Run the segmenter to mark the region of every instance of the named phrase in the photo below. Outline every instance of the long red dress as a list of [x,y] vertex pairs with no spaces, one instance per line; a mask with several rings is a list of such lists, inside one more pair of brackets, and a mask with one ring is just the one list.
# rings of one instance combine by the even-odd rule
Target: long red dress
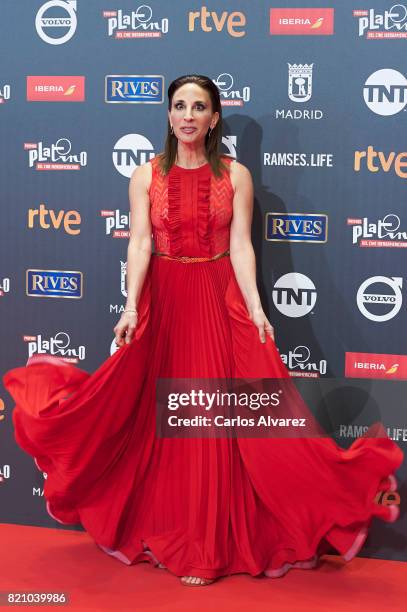
[[[319,555],[332,546],[348,561],[361,549],[374,516],[390,522],[398,517],[397,506],[380,506],[373,500],[378,491],[395,487],[394,471],[400,466],[404,453],[387,436],[358,438],[346,451],[330,439],[177,439],[155,437],[155,378],[269,378],[289,376],[271,337],[263,345],[248,313],[228,255],[212,261],[188,263],[152,255],[139,303],[139,321],[133,342],[118,349],[92,375],[54,356],[31,356],[26,366],[7,371],[3,382],[17,403],[13,415],[16,441],[47,474],[44,489],[48,513],[63,524],[81,524],[103,550],[129,565],[143,560],[154,563],[146,548],[176,576],[191,575],[209,578],[241,572],[279,577],[291,567],[315,567]],[[150,195],[155,250],[173,256],[210,257],[228,250],[233,194],[228,171],[218,180],[208,164],[192,170],[174,166],[167,177],[162,176],[154,158]]]

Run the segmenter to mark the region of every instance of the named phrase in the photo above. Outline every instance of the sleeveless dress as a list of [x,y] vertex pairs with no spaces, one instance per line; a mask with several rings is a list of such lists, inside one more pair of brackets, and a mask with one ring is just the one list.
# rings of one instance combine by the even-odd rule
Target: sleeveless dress
[[167,176],[162,176],[154,157],[150,190],[151,216],[155,251],[171,257],[152,255],[138,305],[139,318],[133,342],[119,348],[91,374],[55,356],[32,356],[25,366],[9,370],[2,380],[15,401],[13,420],[16,442],[35,459],[37,467],[48,474],[44,486],[47,512],[63,524],[81,524],[101,549],[128,565],[142,561],[155,564],[158,560],[177,576],[192,575],[209,578],[239,573],[280,577],[291,567],[312,568],[322,553],[335,550],[349,561],[363,546],[373,516],[389,522],[397,520],[398,506],[381,506],[373,500],[379,491],[396,487],[394,472],[404,459],[401,449],[386,436],[358,438],[346,451],[329,438],[313,439],[217,438],[207,439],[157,438],[155,434],[155,382],[157,378],[289,378],[272,338],[261,344],[257,329],[250,319],[228,255],[211,260],[186,263],[179,257],[211,258],[228,250],[233,207],[233,190],[228,170],[219,179],[212,174],[209,163],[194,170],[173,166]]

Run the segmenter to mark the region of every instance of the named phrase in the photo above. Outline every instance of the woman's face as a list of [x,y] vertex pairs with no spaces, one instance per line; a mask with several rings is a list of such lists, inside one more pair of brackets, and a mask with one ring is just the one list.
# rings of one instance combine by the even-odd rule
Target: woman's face
[[170,125],[172,125],[175,136],[181,141],[187,144],[204,142],[209,128],[214,128],[219,118],[219,112],[213,113],[211,101],[209,93],[198,85],[194,83],[187,83],[176,90],[173,95],[171,109],[168,114]]

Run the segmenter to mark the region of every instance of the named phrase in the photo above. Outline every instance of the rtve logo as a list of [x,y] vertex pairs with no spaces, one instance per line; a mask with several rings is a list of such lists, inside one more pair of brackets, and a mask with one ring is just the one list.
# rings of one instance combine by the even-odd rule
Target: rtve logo
[[383,151],[375,151],[373,146],[369,145],[366,151],[355,151],[354,156],[354,172],[360,172],[362,165],[366,165],[367,170],[370,172],[378,172],[381,170],[385,172],[392,170],[401,178],[407,178],[407,152],[401,152],[397,154],[395,152],[391,152],[386,155]]
[[246,25],[246,18],[243,12],[238,11],[234,11],[228,14],[228,11],[223,11],[219,17],[217,11],[208,11],[207,6],[202,6],[200,11],[190,11],[188,15],[188,30],[194,33],[196,21],[203,32],[209,32],[213,31],[213,25],[217,32],[220,32],[224,30],[225,26],[229,35],[233,37],[243,37],[246,33],[244,29],[240,29]]
[[75,229],[71,226],[78,226],[81,222],[81,217],[79,212],[75,210],[71,210],[67,211],[61,210],[57,213],[52,209],[46,209],[45,203],[41,203],[39,209],[28,209],[28,228],[31,229],[38,226],[43,229],[58,229],[62,226],[65,232],[71,235],[76,235],[80,233],[80,228]]

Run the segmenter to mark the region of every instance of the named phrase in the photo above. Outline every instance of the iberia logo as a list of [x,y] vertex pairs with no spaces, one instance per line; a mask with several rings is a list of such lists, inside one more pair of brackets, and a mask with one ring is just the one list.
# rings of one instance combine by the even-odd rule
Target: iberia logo
[[27,101],[34,101],[70,102],[83,102],[85,99],[85,76],[27,76]]
[[401,379],[407,379],[407,355],[396,355],[368,353],[359,353],[347,352],[345,359],[345,376],[352,378],[368,378]]
[[335,32],[333,30],[334,20],[334,8],[270,8],[270,34],[277,35],[331,35]]

